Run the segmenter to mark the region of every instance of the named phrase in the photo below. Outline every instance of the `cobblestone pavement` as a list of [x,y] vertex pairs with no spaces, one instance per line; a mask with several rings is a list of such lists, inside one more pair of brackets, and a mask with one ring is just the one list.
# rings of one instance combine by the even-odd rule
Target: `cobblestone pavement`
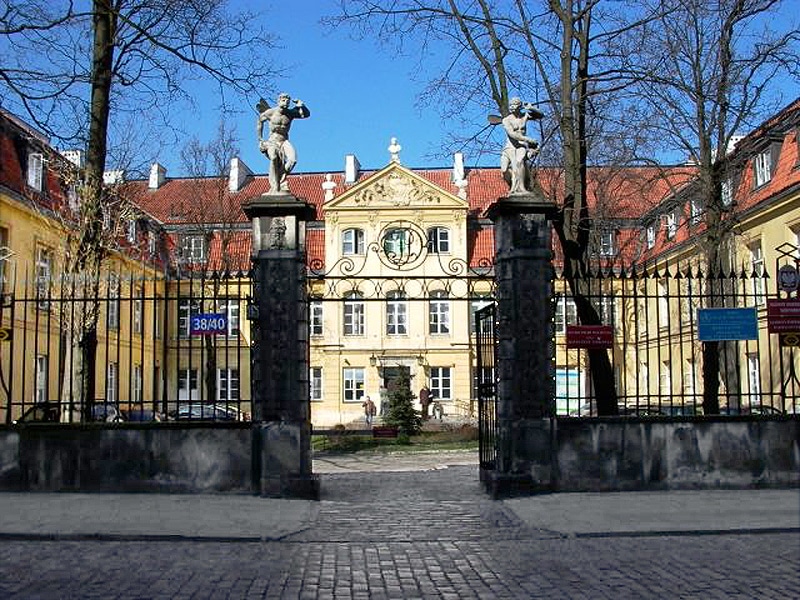
[[528,528],[504,503],[491,501],[479,488],[476,467],[459,466],[446,469],[412,472],[379,472],[323,475],[322,501],[315,504],[309,528],[275,542],[129,541],[42,541],[4,540],[0,546],[0,598],[68,599],[73,598],[133,599],[138,598],[361,598],[365,599],[402,598],[576,598],[585,599],[666,598],[800,598],[800,541],[796,532],[704,535],[567,537],[557,532]]

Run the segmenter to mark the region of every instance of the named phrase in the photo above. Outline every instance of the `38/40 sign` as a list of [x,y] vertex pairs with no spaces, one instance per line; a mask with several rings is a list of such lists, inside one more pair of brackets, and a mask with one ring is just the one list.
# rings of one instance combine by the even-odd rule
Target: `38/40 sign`
[[211,314],[200,314],[192,316],[190,322],[190,331],[191,335],[215,335],[227,333],[227,318],[225,314]]

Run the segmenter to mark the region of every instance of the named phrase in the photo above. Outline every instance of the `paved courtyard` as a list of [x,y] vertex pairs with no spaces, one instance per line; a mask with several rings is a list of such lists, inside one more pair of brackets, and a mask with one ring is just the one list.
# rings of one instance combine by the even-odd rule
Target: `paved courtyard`
[[[457,454],[450,457],[418,457],[411,468],[396,465],[409,457],[336,458],[339,466],[318,464],[323,490],[321,502],[303,503],[306,512],[295,510],[299,501],[214,497],[220,508],[242,506],[265,511],[264,522],[279,520],[284,509],[288,524],[280,537],[202,536],[204,519],[213,532],[217,512],[181,515],[200,524],[197,535],[158,535],[159,514],[152,514],[151,527],[123,535],[83,534],[9,533],[10,524],[0,525],[0,597],[49,599],[76,598],[130,599],[139,598],[453,598],[581,598],[592,599],[649,598],[800,598],[800,528],[763,526],[751,529],[664,531],[594,527],[581,534],[559,524],[559,530],[534,526],[536,509],[554,505],[560,496],[543,497],[544,504],[527,500],[493,501],[480,490],[476,466]],[[579,512],[581,502],[592,502],[593,495],[569,495],[564,504]],[[360,470],[342,468],[346,461],[378,461]],[[118,495],[112,500],[135,509],[136,496]],[[36,495],[15,494],[4,498],[15,502],[36,501]],[[104,494],[84,500],[83,505],[109,500]],[[716,492],[734,500],[738,492]],[[235,514],[228,529],[236,528]]]

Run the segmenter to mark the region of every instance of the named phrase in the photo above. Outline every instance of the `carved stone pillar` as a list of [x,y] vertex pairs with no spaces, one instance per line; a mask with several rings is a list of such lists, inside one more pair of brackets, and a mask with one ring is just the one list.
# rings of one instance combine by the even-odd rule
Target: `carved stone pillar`
[[497,470],[491,478],[494,493],[501,493],[506,489],[538,487],[550,481],[550,472],[542,472],[542,464],[549,465],[551,426],[555,384],[552,300],[554,291],[550,218],[556,208],[540,193],[516,194],[500,199],[488,212],[494,223],[496,296],[496,326]]
[[254,486],[261,495],[279,497],[318,497],[320,485],[312,473],[310,438],[311,433],[308,364],[309,351],[305,253],[305,221],[313,217],[313,208],[287,193],[263,195],[245,202],[243,209],[252,222],[252,246],[253,290],[247,316],[251,324],[251,396],[253,404],[253,454]]

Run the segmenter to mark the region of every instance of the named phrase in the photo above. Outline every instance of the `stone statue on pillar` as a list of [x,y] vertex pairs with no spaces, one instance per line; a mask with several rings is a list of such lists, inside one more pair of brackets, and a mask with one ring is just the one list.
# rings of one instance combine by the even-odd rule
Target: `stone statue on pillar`
[[[278,104],[274,107],[270,107],[266,100],[261,98],[256,107],[259,114],[257,121],[257,130],[260,151],[266,156],[269,162],[269,175],[270,187],[269,194],[283,194],[288,193],[288,175],[295,166],[297,159],[296,151],[289,140],[289,131],[293,120],[297,118],[306,118],[310,116],[310,111],[300,99],[293,100],[295,107],[290,107],[291,98],[287,93],[281,93],[278,97]],[[269,134],[268,138],[263,138],[263,129],[265,121],[269,126]]]
[[527,136],[527,121],[536,120],[542,118],[543,114],[530,103],[524,103],[517,97],[510,99],[509,112],[501,121],[498,117],[489,116],[489,122],[501,122],[508,138],[501,155],[501,168],[504,177],[510,188],[510,195],[523,194],[529,194],[535,192],[536,183],[532,162],[538,153],[539,149],[538,143],[534,139]]

